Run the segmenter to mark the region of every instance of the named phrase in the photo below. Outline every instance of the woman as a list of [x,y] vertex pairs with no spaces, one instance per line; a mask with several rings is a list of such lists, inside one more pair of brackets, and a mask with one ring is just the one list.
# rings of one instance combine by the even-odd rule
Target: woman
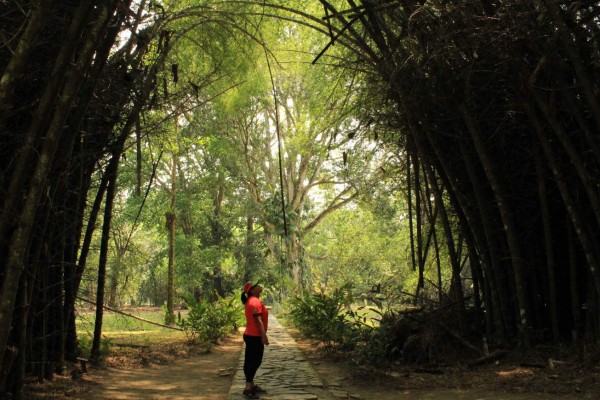
[[241,296],[241,300],[245,306],[246,326],[243,338],[246,345],[245,351],[244,372],[246,380],[246,384],[243,393],[244,397],[251,399],[258,399],[260,395],[267,392],[259,386],[254,384],[254,378],[256,373],[262,362],[264,349],[269,343],[266,332],[268,328],[268,311],[259,298],[263,290],[262,286],[257,283],[247,282],[244,286],[244,290]]

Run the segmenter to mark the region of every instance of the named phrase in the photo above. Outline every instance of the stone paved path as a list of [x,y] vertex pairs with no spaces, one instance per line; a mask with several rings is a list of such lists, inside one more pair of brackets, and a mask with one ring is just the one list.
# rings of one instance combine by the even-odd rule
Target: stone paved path
[[[342,397],[340,391],[336,389],[329,392],[313,368],[300,351],[295,341],[277,320],[274,315],[270,312],[268,333],[270,345],[265,347],[263,362],[256,375],[255,382],[268,392],[261,396],[261,400],[329,400],[338,398],[348,398],[348,394]],[[245,382],[243,371],[244,351],[242,350],[239,364],[234,377],[228,399],[233,400],[240,400],[245,399],[241,394],[244,388]]]

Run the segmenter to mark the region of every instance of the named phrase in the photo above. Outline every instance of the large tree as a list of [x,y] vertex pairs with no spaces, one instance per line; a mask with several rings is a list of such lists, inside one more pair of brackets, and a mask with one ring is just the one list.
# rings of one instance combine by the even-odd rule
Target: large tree
[[[220,127],[231,142],[234,157],[235,177],[244,186],[251,197],[272,254],[282,257],[297,285],[302,284],[302,236],[317,225],[325,215],[351,202],[358,194],[358,187],[352,179],[358,170],[367,175],[370,152],[362,142],[354,139],[354,135],[365,129],[353,116],[352,76],[320,70],[311,70],[298,61],[285,69],[270,70],[265,58],[256,61],[266,82],[273,78],[270,90],[254,92],[242,89],[237,95],[243,98],[227,109]],[[283,238],[283,250],[279,250],[279,238]],[[306,213],[311,208],[317,208],[318,212]]]

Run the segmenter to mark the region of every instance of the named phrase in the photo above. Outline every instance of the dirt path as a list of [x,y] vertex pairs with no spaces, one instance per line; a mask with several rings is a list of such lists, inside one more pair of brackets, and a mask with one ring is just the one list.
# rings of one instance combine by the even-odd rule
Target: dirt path
[[[323,381],[329,388],[338,388],[352,394],[354,400],[433,400],[543,400],[552,399],[561,400],[594,399],[600,398],[592,389],[585,387],[585,381],[581,388],[571,387],[573,393],[559,392],[536,392],[535,387],[543,387],[551,378],[522,371],[522,377],[516,369],[506,368],[513,371],[513,376],[503,378],[493,370],[461,374],[448,373],[442,376],[412,374],[395,379],[391,377],[361,377],[343,367],[341,363],[323,358],[310,341],[297,339],[298,345]],[[170,365],[132,370],[104,370],[92,371],[90,378],[98,384],[82,397],[68,396],[73,399],[132,400],[152,399],[195,400],[227,400],[233,374],[225,371],[233,371],[237,367],[243,344],[240,335],[229,339],[209,353],[181,359]],[[266,395],[263,400],[272,399]],[[568,385],[562,388],[568,390]]]
[[[322,353],[316,350],[313,342],[299,338],[297,332],[291,331],[299,347],[324,384],[323,393],[319,393],[319,400],[329,398],[337,390],[351,394],[353,400],[401,400],[405,399],[418,400],[534,400],[551,399],[564,400],[587,399],[600,399],[600,377],[597,366],[584,373],[571,368],[560,371],[550,371],[522,368],[508,363],[475,371],[449,369],[440,375],[419,374],[402,369],[382,375],[360,375],[357,370],[347,370],[342,362],[337,362],[323,357]],[[240,334],[227,339],[209,353],[192,355],[182,354],[167,365],[156,365],[150,360],[146,368],[93,369],[80,380],[74,381],[69,377],[57,377],[52,383],[41,386],[30,385],[25,398],[35,400],[79,399],[84,400],[152,400],[156,399],[191,400],[230,400],[229,393],[235,371],[238,365],[243,345]],[[265,395],[262,400],[279,400],[279,398]]]
[[146,368],[131,370],[101,370],[93,371],[94,380],[103,383],[93,390],[86,399],[126,400],[149,399],[190,400],[195,399],[218,400],[226,400],[234,370],[237,366],[242,346],[241,336],[237,335],[228,339],[222,344],[213,348],[210,353],[183,358],[170,365],[151,368]]
[[[26,385],[24,398],[31,400],[61,400],[65,399],[82,400],[153,400],[157,399],[188,400],[226,400],[233,376],[234,371],[238,364],[243,343],[241,335],[235,335],[224,340],[222,344],[215,346],[210,352],[190,355],[183,346],[177,352],[168,344],[141,357],[133,357],[124,356],[125,360],[112,362],[116,365],[123,364],[118,368],[98,368],[88,367],[88,373],[75,380],[68,376],[57,376],[51,381],[40,385],[34,382]],[[157,356],[161,352],[172,353],[162,359]]]

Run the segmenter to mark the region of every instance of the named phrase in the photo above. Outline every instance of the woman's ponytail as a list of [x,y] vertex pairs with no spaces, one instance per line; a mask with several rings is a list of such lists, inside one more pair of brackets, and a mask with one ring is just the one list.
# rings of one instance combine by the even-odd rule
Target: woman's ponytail
[[248,300],[248,298],[252,295],[252,291],[258,284],[258,282],[254,284],[251,282],[246,282],[244,285],[243,289],[243,293],[241,295],[241,300],[244,305]]

